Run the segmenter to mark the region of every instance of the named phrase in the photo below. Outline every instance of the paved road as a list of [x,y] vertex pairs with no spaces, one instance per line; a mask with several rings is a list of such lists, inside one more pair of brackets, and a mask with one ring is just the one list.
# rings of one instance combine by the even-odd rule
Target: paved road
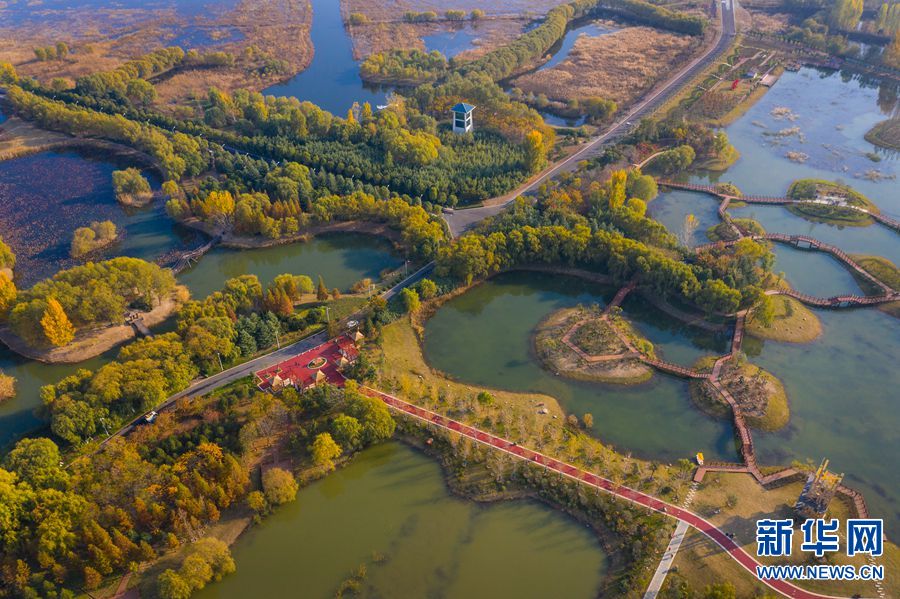
[[[185,397],[201,397],[219,388],[242,378],[250,376],[256,372],[305,352],[328,340],[327,331],[323,330],[294,343],[206,378],[196,381],[184,390],[172,395],[154,409],[159,412],[169,409],[178,400]],[[413,285],[431,273],[435,263],[429,262],[380,295],[388,301],[406,287]],[[144,413],[117,430],[109,437],[101,442],[101,447],[111,439],[128,433],[143,421]],[[358,318],[361,314],[357,313],[346,318],[341,322],[346,322],[354,318]]]
[[686,534],[690,526],[684,521],[679,520],[673,535],[662,557],[651,581],[642,599],[655,599],[657,596],[670,570]]
[[487,201],[485,206],[474,208],[457,210],[444,216],[454,237],[471,228],[484,219],[497,214],[509,203],[519,196],[537,189],[543,182],[560,174],[574,169],[580,161],[590,158],[601,153],[607,143],[625,136],[639,120],[657,108],[697,75],[729,47],[736,32],[735,14],[737,0],[726,0],[726,4],[720,4],[721,27],[717,28],[715,40],[706,51],[681,69],[663,85],[645,97],[603,132],[573,154],[544,171],[540,176],[531,180],[506,196],[500,201]]
[[[756,567],[759,563],[724,532],[700,516],[683,508],[665,502],[646,494],[521,446],[508,440],[475,428],[368,387],[361,387],[362,391],[385,402],[389,407],[434,426],[455,432],[477,442],[555,472],[598,490],[673,518],[693,527],[710,539],[756,578]],[[788,597],[800,599],[835,599],[834,597],[805,590],[785,581],[761,580],[770,588]]]

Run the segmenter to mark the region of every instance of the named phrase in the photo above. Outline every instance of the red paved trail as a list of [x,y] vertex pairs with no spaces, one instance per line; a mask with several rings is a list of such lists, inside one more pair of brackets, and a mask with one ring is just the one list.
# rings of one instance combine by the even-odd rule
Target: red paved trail
[[[405,414],[439,427],[453,431],[476,441],[538,465],[618,497],[685,522],[710,538],[756,578],[756,567],[759,563],[717,527],[694,513],[589,472],[585,471],[532,450],[515,444],[510,441],[451,419],[371,388],[362,387],[361,391],[372,397],[382,400],[390,407]],[[820,594],[802,589],[786,581],[762,580],[770,588],[788,597],[804,599],[835,599],[834,596]]]

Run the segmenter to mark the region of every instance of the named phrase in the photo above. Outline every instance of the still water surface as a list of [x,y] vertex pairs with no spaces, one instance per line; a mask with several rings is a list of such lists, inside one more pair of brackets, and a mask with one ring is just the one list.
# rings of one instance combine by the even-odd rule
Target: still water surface
[[[240,537],[232,549],[238,571],[197,594],[198,599],[231,599],[239,596],[333,598],[336,588],[362,563],[368,568],[361,595],[384,597],[506,598],[595,597],[607,568],[607,559],[594,534],[575,521],[538,503],[522,501],[483,505],[450,496],[435,461],[404,446],[392,442],[360,453],[352,464],[301,490],[295,502],[280,507],[272,516]],[[373,553],[384,557],[375,564]]]

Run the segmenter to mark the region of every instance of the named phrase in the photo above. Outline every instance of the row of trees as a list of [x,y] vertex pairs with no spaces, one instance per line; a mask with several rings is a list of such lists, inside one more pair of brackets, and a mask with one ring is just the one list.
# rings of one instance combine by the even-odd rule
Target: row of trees
[[369,194],[357,192],[344,196],[331,195],[318,198],[308,205],[308,211],[303,211],[300,199],[288,193],[287,199],[278,199],[273,202],[267,192],[245,193],[235,197],[228,191],[210,191],[189,201],[175,197],[167,202],[166,209],[171,216],[178,219],[193,217],[217,227],[242,235],[261,235],[274,239],[296,234],[304,227],[336,221],[359,221],[382,222],[400,232],[402,241],[410,255],[424,259],[432,258],[446,235],[442,223],[419,206],[412,205],[396,197],[386,200],[380,200]]
[[24,118],[37,122],[41,127],[78,136],[97,137],[126,144],[144,152],[152,157],[166,177],[177,180],[186,175],[197,175],[207,167],[203,153],[205,143],[182,133],[167,133],[155,127],[133,121],[118,114],[110,115],[48,99],[14,85],[8,88],[7,98],[16,112]]

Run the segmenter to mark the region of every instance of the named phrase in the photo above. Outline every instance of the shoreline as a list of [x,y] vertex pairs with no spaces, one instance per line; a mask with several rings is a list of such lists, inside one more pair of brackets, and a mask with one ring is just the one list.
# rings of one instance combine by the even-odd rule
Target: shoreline
[[[76,336],[74,340],[65,346],[46,349],[32,348],[20,337],[16,335],[6,326],[0,328],[0,341],[13,352],[26,358],[46,364],[76,364],[98,356],[139,336],[131,324],[104,326]],[[188,290],[184,285],[178,285],[160,304],[148,312],[140,313],[145,324],[150,327],[160,324],[172,316],[183,303],[181,299]]]

